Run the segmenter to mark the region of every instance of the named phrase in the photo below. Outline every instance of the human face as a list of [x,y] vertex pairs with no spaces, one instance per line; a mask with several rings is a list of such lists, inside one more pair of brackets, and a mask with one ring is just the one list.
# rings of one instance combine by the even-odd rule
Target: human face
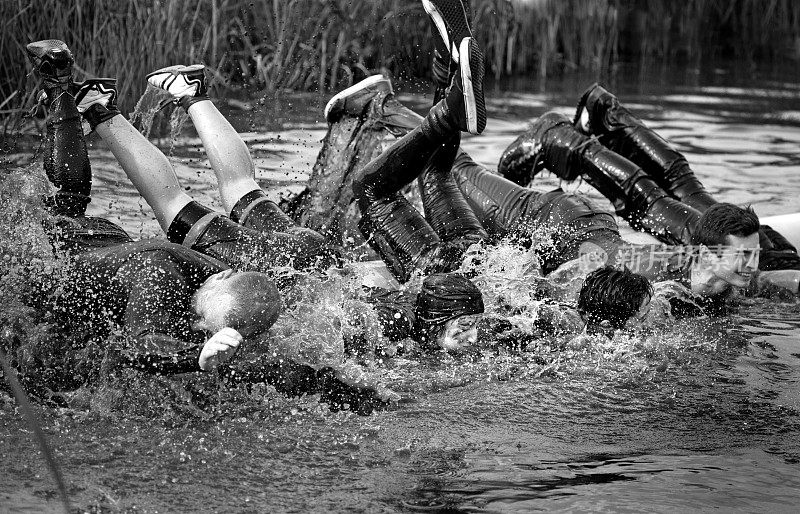
[[752,275],[758,269],[760,248],[758,232],[742,237],[730,235],[725,237],[726,246],[722,248],[721,256],[707,250],[701,257],[702,265],[693,276],[692,283],[692,289],[705,295],[714,295],[726,292],[732,287],[743,288],[749,285]]
[[475,346],[478,338],[477,322],[480,316],[472,315],[456,318],[447,322],[441,334],[437,340],[437,344],[443,349],[456,352],[465,350]]
[[742,237],[731,235],[726,236],[726,246],[716,260],[713,267],[714,275],[733,287],[745,287],[749,285],[752,274],[757,270],[759,261],[759,233],[755,233]]
[[724,255],[722,260],[723,264],[720,268],[720,272],[724,273],[730,283],[736,287],[744,287],[748,285],[753,273],[758,269],[760,249],[759,240],[758,232],[742,237],[731,235],[726,236],[726,243],[733,251],[728,254]]

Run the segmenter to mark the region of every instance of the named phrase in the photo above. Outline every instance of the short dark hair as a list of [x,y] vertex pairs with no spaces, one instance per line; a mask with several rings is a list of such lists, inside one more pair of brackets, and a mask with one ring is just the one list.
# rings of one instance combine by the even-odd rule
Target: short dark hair
[[606,321],[615,329],[622,329],[630,317],[638,311],[643,301],[653,295],[653,289],[649,281],[644,276],[631,272],[628,268],[616,269],[611,266],[605,266],[590,273],[586,278],[580,291],[577,306],[579,312],[586,318],[587,324],[590,328]]
[[760,223],[758,217],[750,205],[745,208],[728,203],[719,203],[708,208],[699,218],[695,232],[692,234],[691,241],[693,245],[717,246],[726,244],[725,236],[732,235],[738,237],[748,236],[759,231]]

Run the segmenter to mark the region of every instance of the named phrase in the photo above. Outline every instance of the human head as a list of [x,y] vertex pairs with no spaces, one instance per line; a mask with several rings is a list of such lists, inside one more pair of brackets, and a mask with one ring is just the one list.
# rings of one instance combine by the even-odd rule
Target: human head
[[244,338],[252,338],[268,330],[277,319],[281,306],[281,300],[276,286],[265,274],[257,272],[237,272],[227,270],[210,276],[194,294],[192,300],[193,309],[200,318],[194,328],[216,332],[225,327],[236,329]]
[[624,328],[629,319],[638,315],[642,316],[646,314],[650,299],[653,294],[652,286],[644,276],[632,272],[626,268],[619,270],[608,265],[592,272],[587,276],[579,293],[577,308],[586,321],[588,331],[595,332],[607,328],[613,330]]
[[416,312],[416,331],[422,345],[429,349],[457,347],[465,343],[477,341],[477,318],[471,315],[484,313],[484,306],[481,292],[472,282],[463,275],[456,273],[435,273],[425,279],[417,299]]
[[706,269],[709,277],[704,287],[712,293],[722,292],[730,287],[746,287],[749,283],[751,274],[758,268],[759,258],[759,219],[751,207],[744,208],[728,203],[721,203],[709,207],[699,219],[696,230],[692,236],[692,244],[712,251],[702,253],[698,264]]
[[437,340],[437,346],[451,352],[461,352],[480,349],[497,348],[498,346],[511,347],[517,347],[526,342],[521,339],[522,334],[514,330],[514,326],[508,318],[500,315],[483,313],[461,316],[447,322]]

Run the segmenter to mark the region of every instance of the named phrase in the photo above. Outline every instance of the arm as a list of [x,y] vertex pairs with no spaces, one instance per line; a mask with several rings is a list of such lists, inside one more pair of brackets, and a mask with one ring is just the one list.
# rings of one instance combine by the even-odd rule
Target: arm
[[320,394],[320,401],[328,404],[332,411],[348,409],[360,415],[367,415],[377,409],[384,409],[397,398],[385,390],[342,377],[341,373],[329,367],[318,369],[286,359],[275,359],[270,355],[263,355],[246,362],[240,362],[235,366],[221,366],[221,375],[227,383],[232,385],[242,383],[248,384],[263,383],[271,385],[279,392],[291,397],[306,395]]
[[122,341],[118,341],[116,346],[111,348],[120,366],[133,368],[146,373],[161,375],[169,375],[201,371],[198,362],[198,347],[194,345],[173,351],[161,351],[152,349],[185,346],[184,342],[163,334],[149,334]]
[[118,361],[121,365],[134,368],[148,373],[166,375],[202,371],[211,371],[227,361],[233,356],[242,340],[242,336],[232,328],[223,328],[207,340],[202,348],[167,335],[158,333],[141,335],[122,341],[118,341],[115,350],[118,354]]

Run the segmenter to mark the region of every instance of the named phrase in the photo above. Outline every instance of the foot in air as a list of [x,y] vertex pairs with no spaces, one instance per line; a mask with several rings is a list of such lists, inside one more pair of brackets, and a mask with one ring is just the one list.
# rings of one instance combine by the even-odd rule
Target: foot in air
[[184,108],[188,108],[192,103],[208,99],[205,78],[205,66],[200,64],[188,65],[190,66],[180,65],[171,66],[157,70],[147,75],[147,80],[149,84],[170,94],[175,102],[180,103]]
[[53,100],[65,92],[74,93],[74,88],[72,77],[74,58],[66,44],[62,41],[52,39],[33,42],[26,45],[26,51],[35,71],[43,80],[42,90],[39,94],[38,100],[49,107]]
[[473,38],[467,37],[461,41],[459,51],[460,55],[459,64],[445,95],[445,101],[449,115],[452,121],[456,123],[460,130],[475,134],[482,133],[486,125],[486,111],[483,90],[484,64],[484,57],[478,45]]
[[337,121],[344,115],[357,116],[361,116],[366,112],[367,108],[378,93],[393,94],[391,82],[381,74],[377,74],[369,77],[345,89],[333,96],[327,104],[324,110],[324,116],[329,123],[333,123]]

